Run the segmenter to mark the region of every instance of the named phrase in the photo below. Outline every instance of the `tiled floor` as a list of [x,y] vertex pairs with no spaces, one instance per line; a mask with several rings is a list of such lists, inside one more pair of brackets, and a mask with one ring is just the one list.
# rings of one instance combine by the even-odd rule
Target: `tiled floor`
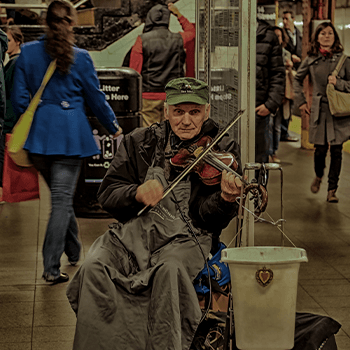
[[[283,160],[284,184],[283,188],[286,224],[285,232],[297,247],[305,248],[310,262],[301,264],[299,280],[297,310],[332,316],[343,325],[336,338],[339,350],[350,350],[350,171],[350,154],[343,154],[344,161],[338,193],[340,200],[339,204],[327,204],[326,199],[326,180],[322,185],[320,194],[311,194],[309,187],[313,177],[313,165],[312,151],[300,150],[300,143],[281,143],[278,155]],[[42,269],[41,249],[49,211],[48,190],[43,186],[41,199],[27,202],[0,205],[0,350],[71,350],[74,333],[75,317],[65,297],[65,284],[49,286],[41,279]],[[111,219],[94,219],[78,218],[83,248],[82,261],[87,250],[96,237],[105,232]],[[263,217],[267,219],[269,214],[274,220],[279,219],[280,204],[279,195],[279,171],[270,173],[269,187],[269,201],[267,212]],[[274,226],[264,223],[255,223],[255,245],[280,245],[280,234]],[[72,276],[78,267],[68,265],[67,259],[62,257],[62,270]]]

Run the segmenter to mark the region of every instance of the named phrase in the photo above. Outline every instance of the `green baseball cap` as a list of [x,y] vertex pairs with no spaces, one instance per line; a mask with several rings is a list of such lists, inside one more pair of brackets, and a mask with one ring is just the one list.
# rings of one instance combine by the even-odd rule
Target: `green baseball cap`
[[187,103],[204,104],[209,103],[209,86],[204,82],[194,78],[188,78],[184,77],[171,80],[165,87],[166,97],[166,102],[170,105],[174,105],[183,103]]

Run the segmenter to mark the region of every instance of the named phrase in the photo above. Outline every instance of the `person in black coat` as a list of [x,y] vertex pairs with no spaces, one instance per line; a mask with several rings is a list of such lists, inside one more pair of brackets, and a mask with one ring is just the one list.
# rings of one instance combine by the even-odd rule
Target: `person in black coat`
[[[297,70],[300,66],[302,53],[302,39],[301,34],[298,28],[294,24],[294,13],[289,10],[283,12],[283,20],[284,28],[287,34],[288,38],[285,49],[291,53],[292,60],[293,64],[293,70]],[[299,138],[290,136],[288,132],[289,124],[291,117],[287,119],[282,119],[281,126],[281,141],[295,142],[299,141]],[[293,103],[291,100],[290,107],[290,112],[293,107]]]
[[[202,269],[212,247],[212,238],[220,236],[221,232],[238,213],[238,204],[236,200],[241,194],[241,180],[232,173],[223,172],[217,183],[208,187],[195,171],[184,177],[168,195],[163,197],[163,192],[179,173],[174,164],[179,164],[184,150],[200,150],[200,144],[220,133],[219,125],[209,118],[210,108],[209,100],[210,89],[207,84],[193,78],[179,78],[170,81],[166,86],[166,103],[164,107],[165,120],[146,128],[137,128],[124,137],[98,191],[98,198],[101,204],[118,222],[93,243],[85,260],[67,289],[67,296],[77,317],[73,350],[111,349],[140,350],[178,350],[189,349],[202,315],[193,281]],[[237,172],[241,173],[239,145],[227,134],[217,144],[219,150],[233,153],[237,161]],[[139,214],[148,205],[150,210]]]
[[[5,144],[2,133],[3,132],[4,122],[6,110],[6,99],[5,86],[3,66],[4,65],[0,64],[0,159],[3,159],[4,155],[4,148]],[[0,29],[0,59],[2,63],[5,57],[5,54],[8,48],[8,39],[6,34]],[[0,203],[2,200],[2,180],[0,177]],[[0,162],[1,174],[2,172],[2,164],[4,163]]]
[[264,162],[268,162],[269,134],[269,119],[271,113],[275,113],[282,102],[284,96],[285,84],[285,70],[282,55],[282,48],[274,31],[272,26],[265,21],[257,19],[258,23],[256,42],[256,112],[255,161],[260,163]]
[[284,28],[287,34],[289,39],[286,45],[286,50],[290,52],[292,56],[293,66],[296,71],[299,67],[301,62],[302,50],[302,37],[300,32],[298,28],[294,24],[294,19],[295,21],[294,15],[292,11],[283,11],[283,20]]

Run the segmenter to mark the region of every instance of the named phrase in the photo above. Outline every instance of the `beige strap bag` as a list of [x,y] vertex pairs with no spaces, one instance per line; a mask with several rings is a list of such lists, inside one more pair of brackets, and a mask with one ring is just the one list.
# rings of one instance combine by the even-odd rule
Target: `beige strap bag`
[[[326,93],[328,98],[330,113],[335,117],[339,117],[350,116],[350,93],[340,91],[336,90],[334,85],[328,83]],[[343,54],[340,59],[335,69],[331,74],[336,77],[339,73],[340,70],[348,56]]]

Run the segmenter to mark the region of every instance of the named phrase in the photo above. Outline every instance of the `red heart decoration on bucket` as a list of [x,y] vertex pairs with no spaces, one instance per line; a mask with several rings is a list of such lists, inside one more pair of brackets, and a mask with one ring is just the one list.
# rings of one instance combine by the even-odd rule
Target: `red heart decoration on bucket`
[[256,279],[258,283],[264,287],[266,287],[272,281],[273,277],[273,271],[270,269],[266,269],[266,267],[263,267],[263,268],[256,271]]

